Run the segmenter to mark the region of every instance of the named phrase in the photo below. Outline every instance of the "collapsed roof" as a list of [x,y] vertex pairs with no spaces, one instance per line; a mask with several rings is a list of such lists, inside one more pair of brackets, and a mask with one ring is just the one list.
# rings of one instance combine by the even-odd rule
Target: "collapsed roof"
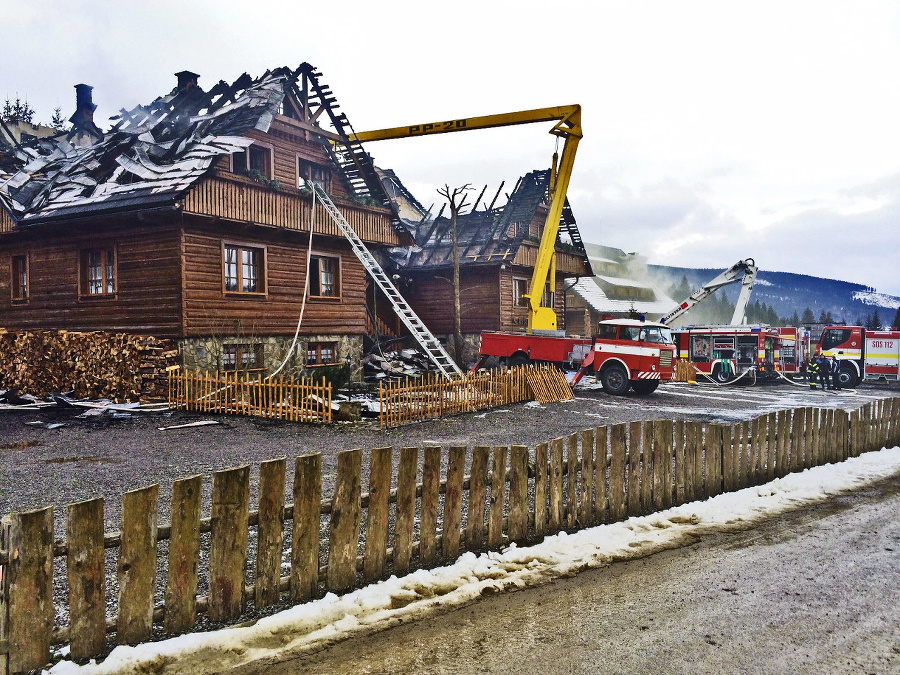
[[[391,205],[367,154],[347,137],[353,133],[345,114],[333,112],[337,107],[332,92],[319,82],[320,75],[306,62],[296,69],[282,68],[267,72],[255,80],[246,73],[231,84],[221,81],[207,93],[196,84],[196,74],[179,72],[179,86],[169,94],[129,111],[122,110],[115,125],[98,141],[82,147],[65,138],[48,140],[6,151],[16,159],[5,163],[12,175],[0,176],[0,201],[20,227],[75,216],[148,209],[172,204],[209,171],[219,156],[242,151],[252,142],[243,135],[253,128],[265,133],[284,104],[287,93],[299,100],[302,108],[322,108],[335,129],[318,136],[351,193],[387,206]],[[325,137],[338,141],[333,149]]]
[[[522,242],[529,237],[529,227],[541,205],[546,205],[550,176],[550,170],[531,171],[520,179],[504,206],[494,208],[494,201],[483,211],[473,210],[457,217],[457,238],[461,266],[488,263],[512,262]],[[407,222],[407,226],[412,230],[417,246],[413,248],[393,249],[390,255],[397,264],[408,269],[437,267],[452,264],[452,221],[440,215],[432,220],[423,219],[414,223]],[[560,222],[561,240],[570,244],[577,253],[587,258],[574,217],[567,201]]]

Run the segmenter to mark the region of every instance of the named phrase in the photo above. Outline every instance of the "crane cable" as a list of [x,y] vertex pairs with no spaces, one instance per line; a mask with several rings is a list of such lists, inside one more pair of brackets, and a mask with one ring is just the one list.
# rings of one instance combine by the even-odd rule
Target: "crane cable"
[[316,198],[316,190],[312,189],[312,205],[310,219],[310,227],[309,240],[306,261],[306,267],[304,287],[300,313],[294,337],[290,347],[281,365],[271,374],[266,379],[270,380],[282,370],[285,366],[295,350],[304,314],[309,285],[309,275],[311,264],[311,254],[314,228],[315,224]]

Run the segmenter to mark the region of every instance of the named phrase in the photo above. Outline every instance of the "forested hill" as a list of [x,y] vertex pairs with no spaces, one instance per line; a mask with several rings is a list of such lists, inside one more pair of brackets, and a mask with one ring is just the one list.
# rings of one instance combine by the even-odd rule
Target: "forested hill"
[[[900,298],[876,292],[873,288],[854,283],[785,272],[759,271],[749,304],[757,309],[768,309],[770,315],[775,314],[782,319],[788,319],[795,314],[801,318],[807,308],[818,321],[823,314],[828,316],[836,323],[864,324],[877,311],[883,325],[890,325],[900,307]],[[696,289],[719,275],[724,269],[700,269],[647,265],[648,272],[661,287],[672,292],[672,298],[680,303],[690,292],[683,293],[687,288]],[[705,300],[703,304],[722,300],[715,297],[723,293],[732,305],[736,300],[740,290],[740,283],[734,283],[720,290],[712,297]]]

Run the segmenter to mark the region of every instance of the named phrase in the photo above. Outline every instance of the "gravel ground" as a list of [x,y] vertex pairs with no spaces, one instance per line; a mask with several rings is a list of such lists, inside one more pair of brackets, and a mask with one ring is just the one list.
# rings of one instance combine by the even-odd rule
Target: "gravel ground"
[[[54,505],[58,538],[64,536],[64,505],[97,497],[105,498],[106,531],[118,530],[122,492],[159,483],[159,524],[169,522],[172,481],[198,473],[204,476],[203,517],[209,517],[212,472],[246,464],[251,465],[251,509],[257,504],[258,463],[281,456],[288,457],[287,491],[290,502],[294,456],[314,452],[323,453],[323,495],[331,496],[338,452],[344,449],[438,445],[524,445],[529,446],[596,426],[637,420],[670,419],[734,422],[779,409],[812,405],[853,409],[875,399],[900,394],[900,386],[869,385],[842,392],[810,392],[807,388],[784,383],[718,388],[711,385],[665,384],[651,397],[610,397],[595,387],[579,388],[575,400],[547,405],[520,404],[488,411],[409,425],[394,430],[380,430],[377,419],[329,426],[264,421],[252,418],[203,416],[191,413],[135,413],[131,417],[75,419],[76,411],[53,408],[37,410],[0,410],[0,514]],[[115,551],[107,551],[109,607],[113,609],[115,595]],[[202,419],[217,419],[218,425],[163,431],[157,428]],[[56,589],[59,622],[67,622],[65,589],[60,580]],[[251,528],[249,583],[252,579],[256,531]],[[27,424],[32,421],[65,423],[54,430]],[[165,571],[159,567],[157,600],[161,602]],[[368,452],[363,452],[363,490],[368,477]],[[64,575],[63,559],[57,559],[57,577]],[[206,562],[201,560],[201,579]]]

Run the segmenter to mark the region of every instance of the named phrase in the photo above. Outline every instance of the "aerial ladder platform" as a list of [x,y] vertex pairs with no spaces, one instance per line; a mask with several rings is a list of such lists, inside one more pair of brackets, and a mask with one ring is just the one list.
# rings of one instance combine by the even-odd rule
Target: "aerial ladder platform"
[[349,242],[353,251],[368,273],[388,299],[397,315],[444,377],[449,378],[455,375],[462,375],[462,371],[436,338],[421,320],[399,292],[381,266],[364,244],[325,191],[314,182],[310,182],[309,186],[339,229]]
[[731,321],[729,325],[741,325],[746,323],[745,313],[756,278],[757,270],[754,259],[750,258],[736,262],[733,266],[705,284],[699,289],[695,291],[676,308],[658,320],[659,322],[667,325],[684,314],[701,301],[723,286],[740,281],[742,286]]

